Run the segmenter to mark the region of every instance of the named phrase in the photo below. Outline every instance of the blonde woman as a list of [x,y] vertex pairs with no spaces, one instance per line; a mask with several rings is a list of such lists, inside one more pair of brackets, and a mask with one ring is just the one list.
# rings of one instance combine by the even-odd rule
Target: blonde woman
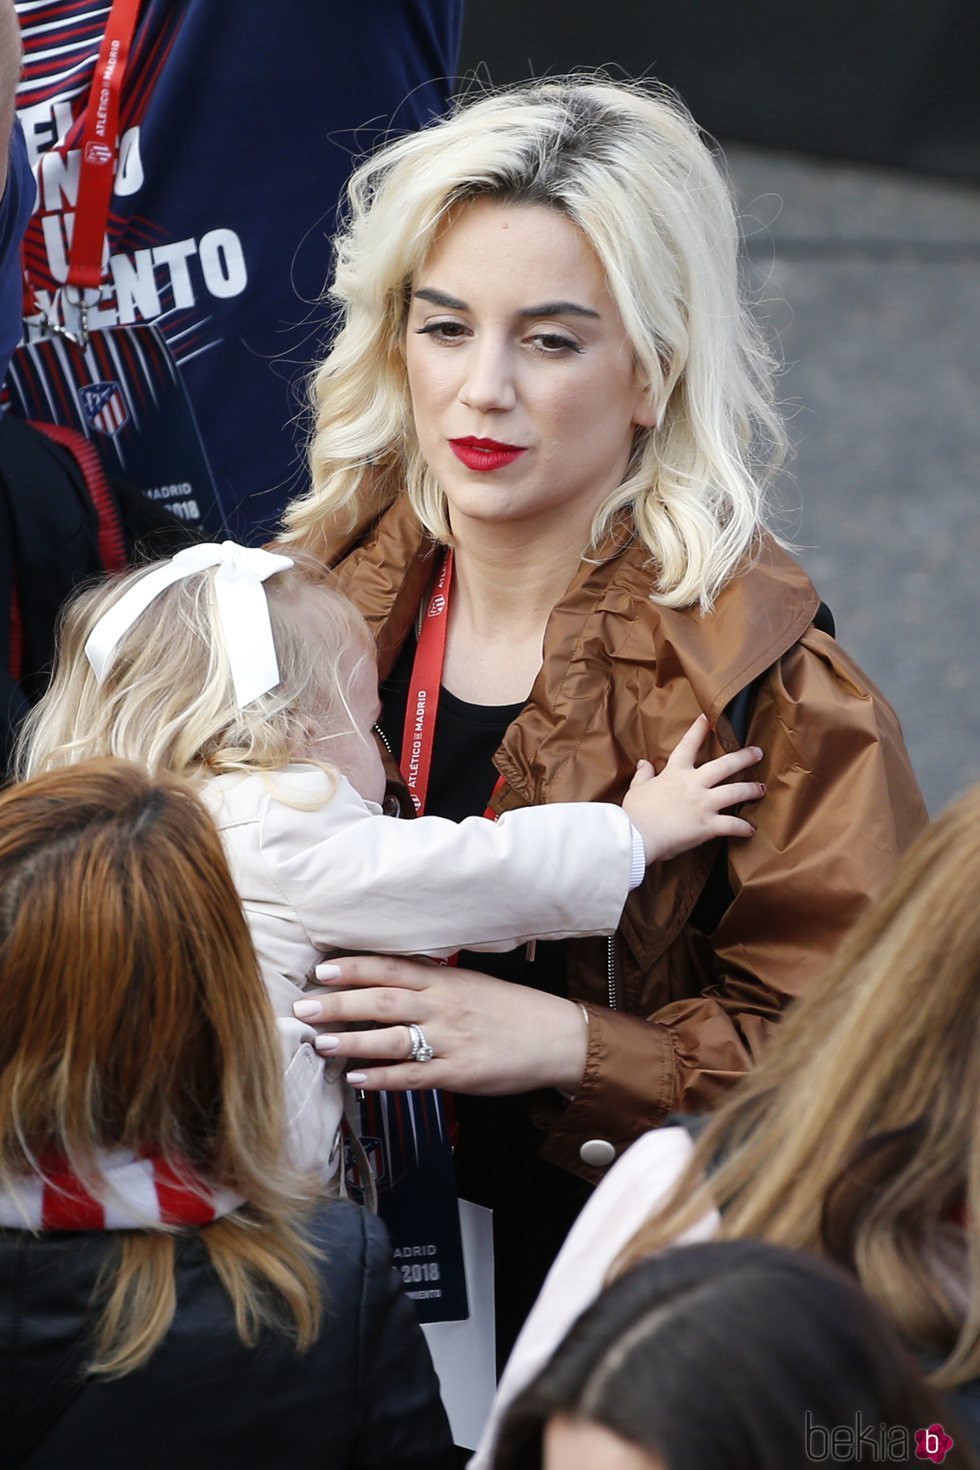
[[[905,856],[884,898],[866,914],[842,947],[828,975],[794,1006],[764,1060],[713,1117],[695,1142],[678,1126],[648,1134],[632,1148],[595,1194],[572,1231],[518,1342],[501,1384],[500,1409],[528,1382],[608,1276],[673,1244],[752,1237],[826,1256],[851,1272],[930,1369],[934,1384],[952,1394],[956,1415],[980,1443],[980,906],[980,786],[949,809]],[[486,1444],[475,1465],[491,1463]]]
[[[615,938],[538,947],[525,961],[448,974],[409,963],[360,957],[336,967],[345,990],[320,1002],[334,1054],[369,1059],[358,1084],[367,1089],[444,1087],[459,1093],[457,1161],[461,1190],[495,1210],[501,1340],[511,1338],[589,1187],[625,1146],[676,1108],[707,1110],[753,1065],[788,1002],[808,988],[926,817],[893,711],[829,633],[812,583],[763,528],[764,492],[783,438],[772,404],[771,367],[739,293],[737,218],[721,167],[681,104],[663,91],[567,78],[487,97],[381,151],[354,173],[333,288],[340,332],[316,379],[311,492],[289,509],[287,539],[329,562],[375,632],[382,672],[382,729],[420,797],[414,764],[420,693],[433,743],[425,810],[454,817],[568,800],[620,799],[641,754],[661,762],[699,712],[710,720],[712,755],[750,740],[765,751],[766,801],[745,811],[759,831],[749,844],[717,842],[657,865],[628,902]],[[435,1053],[429,1062],[411,1061],[410,1025],[422,1025]]]
[[38,1470],[241,1466],[444,1467],[454,1463],[434,1373],[410,1303],[403,1297],[382,1226],[347,1201],[316,1206],[282,1151],[283,1097],[275,1032],[238,899],[213,823],[184,783],[107,759],[46,774],[0,793],[0,1314],[3,1364],[3,1465]]

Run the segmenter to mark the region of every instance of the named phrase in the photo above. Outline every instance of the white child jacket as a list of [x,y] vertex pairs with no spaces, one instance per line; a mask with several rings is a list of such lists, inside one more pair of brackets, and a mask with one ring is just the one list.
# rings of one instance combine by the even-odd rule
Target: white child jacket
[[325,1064],[313,1048],[314,1028],[293,1018],[292,1005],[314,979],[312,967],[328,953],[366,952],[447,956],[459,949],[504,951],[535,939],[557,939],[615,932],[629,888],[638,881],[638,839],[626,814],[617,805],[594,803],[557,804],[510,812],[495,822],[476,816],[457,824],[434,816],[399,822],[362,798],[343,777],[310,765],[294,765],[272,773],[227,773],[207,780],[202,795],[219,829],[279,1027],[284,1053],[289,1147],[296,1163],[330,1179],[338,1166],[337,1133],[343,1109],[342,1063]]

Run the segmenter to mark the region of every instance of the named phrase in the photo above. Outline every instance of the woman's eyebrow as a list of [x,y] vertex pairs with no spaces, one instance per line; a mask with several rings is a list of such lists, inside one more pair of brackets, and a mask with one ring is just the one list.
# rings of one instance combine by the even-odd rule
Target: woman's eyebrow
[[601,314],[596,310],[571,301],[558,300],[520,309],[518,315],[525,318],[533,318],[551,316],[569,315],[599,319]]
[[446,293],[433,288],[420,288],[413,291],[413,297],[427,301],[434,305],[453,310],[468,311],[468,306],[462,301]]
[[[567,315],[599,319],[601,314],[596,310],[575,302],[564,300],[558,300],[519,309],[517,315],[528,320],[541,317]],[[463,301],[435,288],[420,288],[413,291],[413,296],[445,309],[469,311],[468,305]]]

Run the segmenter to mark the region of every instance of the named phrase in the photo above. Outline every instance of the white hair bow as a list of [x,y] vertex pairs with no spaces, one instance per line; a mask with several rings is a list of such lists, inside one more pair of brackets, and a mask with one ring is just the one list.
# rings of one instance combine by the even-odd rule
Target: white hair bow
[[227,541],[220,544],[208,543],[187,547],[132,586],[99,620],[85,644],[85,653],[99,683],[103,683],[116,645],[155,598],[174,582],[217,565],[214,583],[219,624],[230,665],[237,707],[243,708],[279,684],[279,670],[263,581],[294,564],[291,558]]

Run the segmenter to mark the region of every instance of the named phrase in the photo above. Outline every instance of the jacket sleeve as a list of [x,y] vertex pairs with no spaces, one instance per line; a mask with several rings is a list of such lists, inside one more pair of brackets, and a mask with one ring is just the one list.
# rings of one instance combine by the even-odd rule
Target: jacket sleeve
[[[683,929],[658,956],[652,973],[639,966],[632,978],[635,995],[677,997],[638,1016],[589,1004],[590,1037],[586,1073],[578,1093],[555,1122],[543,1153],[553,1161],[584,1174],[577,1150],[586,1139],[607,1139],[619,1150],[672,1111],[701,1112],[715,1104],[725,1089],[750,1069],[785,1004],[817,980],[861,910],[886,886],[898,856],[928,820],[893,710],[833,639],[813,628],[767,674],[756,697],[748,740],[765,751],[760,773],[768,792],[750,813],[759,830],[752,839],[728,841],[727,866],[731,900],[712,934],[702,936]],[[621,936],[627,964],[652,940],[631,930],[628,909]],[[689,916],[698,891],[686,895]]]
[[358,1323],[358,1443],[357,1464],[361,1470],[452,1470],[456,1463],[448,1421],[439,1394],[439,1386],[426,1343],[412,1305],[393,1266],[390,1247],[384,1227],[377,1218],[364,1212],[365,1262]]
[[315,947],[393,953],[448,955],[459,949],[507,950],[534,938],[549,939],[616,930],[628,892],[633,855],[632,825],[623,810],[609,803],[563,804],[511,812],[495,823],[476,816],[459,823],[429,816],[404,823],[373,812],[343,780],[322,813],[295,810],[270,798],[266,804],[259,841],[272,883],[291,906]]

